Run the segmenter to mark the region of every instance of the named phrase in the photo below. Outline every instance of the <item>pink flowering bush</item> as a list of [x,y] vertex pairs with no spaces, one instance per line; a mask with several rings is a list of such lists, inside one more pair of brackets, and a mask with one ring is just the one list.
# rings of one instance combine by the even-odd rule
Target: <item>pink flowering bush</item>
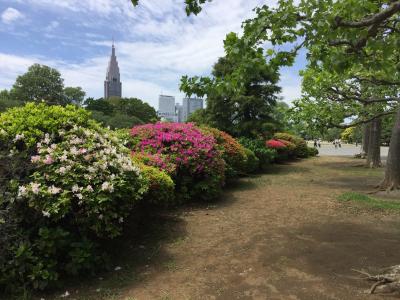
[[196,199],[209,200],[219,195],[224,182],[224,174],[225,164],[221,153],[218,149],[215,138],[210,134],[203,133],[198,127],[191,123],[186,124],[172,123],[158,123],[132,127],[131,134],[130,146],[134,154],[140,154],[145,157],[144,162],[149,165],[157,167],[162,170],[166,171],[172,178],[175,184],[175,189],[178,199],[188,200],[189,199]]
[[279,140],[271,139],[266,142],[266,146],[269,148],[274,149],[281,149],[286,148],[286,146],[283,142]]

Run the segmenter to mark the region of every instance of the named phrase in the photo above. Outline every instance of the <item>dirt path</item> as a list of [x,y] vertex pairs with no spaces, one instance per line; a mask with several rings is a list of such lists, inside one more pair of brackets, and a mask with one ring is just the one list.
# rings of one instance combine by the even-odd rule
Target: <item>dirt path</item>
[[[241,180],[238,187],[229,189],[221,201],[207,207],[186,208],[175,215],[166,217],[165,224],[169,239],[155,246],[145,243],[131,250],[132,255],[145,254],[142,261],[136,264],[134,271],[128,271],[119,280],[118,295],[101,298],[108,299],[142,300],[153,299],[379,299],[384,297],[365,294],[371,284],[360,279],[351,269],[379,268],[400,263],[400,216],[392,213],[340,202],[335,198],[345,191],[370,189],[381,175],[381,171],[370,171],[354,166],[358,161],[347,158],[322,157],[273,167],[268,174]],[[133,274],[137,274],[136,280],[132,279]]]

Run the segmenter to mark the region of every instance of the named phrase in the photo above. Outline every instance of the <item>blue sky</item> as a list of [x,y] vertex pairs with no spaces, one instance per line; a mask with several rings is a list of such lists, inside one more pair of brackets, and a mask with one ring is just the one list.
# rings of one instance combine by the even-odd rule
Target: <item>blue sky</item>
[[[162,93],[176,96],[179,102],[183,96],[179,91],[179,82],[182,75],[207,75],[218,58],[223,55],[223,40],[226,34],[232,31],[241,33],[241,22],[253,15],[252,8],[266,3],[272,5],[277,1],[255,0],[217,0],[206,5],[204,11],[196,17],[187,17],[184,11],[183,0],[142,0],[139,7],[133,8],[129,0],[0,0],[0,89],[10,88],[18,75],[23,74],[32,63],[45,64],[58,69],[65,80],[65,86],[80,86],[87,92],[87,96],[98,98],[103,96],[103,83],[111,48],[112,38],[114,36],[123,85],[123,97],[139,97],[157,108],[158,95]],[[300,79],[297,72],[304,66],[304,58],[300,58],[294,67],[283,69],[280,84],[283,89],[282,95],[288,103],[300,95]]]

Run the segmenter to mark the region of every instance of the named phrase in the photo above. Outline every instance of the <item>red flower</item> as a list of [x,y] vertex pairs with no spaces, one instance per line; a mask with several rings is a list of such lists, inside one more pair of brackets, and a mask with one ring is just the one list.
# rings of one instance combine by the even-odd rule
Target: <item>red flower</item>
[[280,149],[288,147],[282,142],[283,141],[271,139],[266,142],[266,146],[269,148],[276,149]]

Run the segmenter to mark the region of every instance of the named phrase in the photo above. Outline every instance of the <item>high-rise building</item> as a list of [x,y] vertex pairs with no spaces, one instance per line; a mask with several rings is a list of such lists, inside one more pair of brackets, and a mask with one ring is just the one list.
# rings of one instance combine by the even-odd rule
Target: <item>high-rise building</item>
[[195,111],[199,109],[203,109],[204,103],[203,99],[199,98],[184,98],[183,101],[183,118],[182,122],[186,122],[191,114],[195,112]]
[[175,122],[177,121],[176,114],[175,101],[175,97],[171,96],[164,95],[160,95],[159,98],[159,105],[158,116],[162,119],[167,120],[165,121]]
[[120,97],[122,96],[122,84],[120,80],[120,75],[118,63],[117,58],[115,54],[115,49],[114,44],[113,42],[112,48],[112,52],[108,66],[107,70],[106,79],[104,83],[104,98],[106,99],[113,96]]
[[177,122],[182,123],[184,122],[183,117],[183,105],[178,103],[176,103],[176,112]]

